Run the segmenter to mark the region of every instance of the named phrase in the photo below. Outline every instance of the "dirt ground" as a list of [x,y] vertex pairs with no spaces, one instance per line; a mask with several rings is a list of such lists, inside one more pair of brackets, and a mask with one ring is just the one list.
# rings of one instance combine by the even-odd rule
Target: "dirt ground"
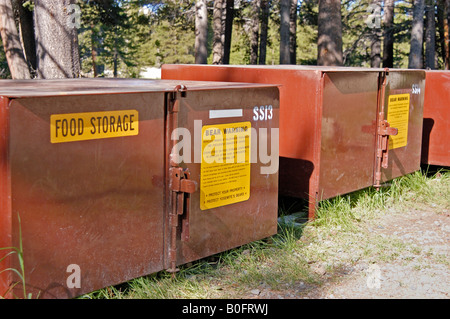
[[[404,242],[417,246],[422,253],[398,256],[395,262],[368,265],[363,263],[355,265],[339,282],[327,284],[320,290],[307,295],[308,298],[355,298],[374,299],[380,298],[397,299],[450,299],[450,269],[448,265],[450,249],[450,212],[437,213],[424,210],[413,210],[400,214],[384,216],[378,226],[372,231],[385,236],[394,236]],[[434,258],[429,258],[430,253],[444,262],[436,263]]]
[[[393,238],[416,249],[415,253],[406,250],[392,261],[372,264],[362,261],[358,262],[342,270],[340,275],[328,281],[319,287],[309,287],[305,284],[300,283],[303,287],[282,292],[274,292],[264,287],[259,287],[252,292],[255,298],[302,299],[450,299],[450,235],[450,211],[446,210],[437,212],[431,206],[430,209],[417,209],[406,212],[389,214],[381,217],[370,231],[382,236]],[[325,279],[327,275],[326,270],[319,267],[318,271]]]

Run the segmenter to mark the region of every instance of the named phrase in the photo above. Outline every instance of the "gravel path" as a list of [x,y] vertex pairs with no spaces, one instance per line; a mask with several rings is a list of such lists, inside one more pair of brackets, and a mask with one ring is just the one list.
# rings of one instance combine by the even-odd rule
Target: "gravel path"
[[370,264],[366,261],[360,260],[339,270],[338,274],[328,275],[324,265],[319,263],[312,265],[313,269],[324,281],[324,285],[316,286],[301,282],[293,290],[292,286],[276,291],[263,284],[249,292],[248,298],[255,299],[450,299],[450,211],[444,209],[438,212],[431,207],[399,213],[394,212],[381,216],[368,231],[371,235],[380,236],[401,245],[404,249],[398,249],[399,255],[387,262],[381,261]]
[[382,216],[380,223],[372,231],[382,236],[389,236],[417,249],[417,254],[405,254],[397,257],[394,262],[370,264],[358,263],[348,270],[348,275],[344,275],[339,282],[327,283],[317,291],[313,291],[306,295],[307,298],[370,299],[450,299],[450,269],[449,265],[450,247],[450,213],[446,210],[440,213],[424,210],[415,210],[398,214]]

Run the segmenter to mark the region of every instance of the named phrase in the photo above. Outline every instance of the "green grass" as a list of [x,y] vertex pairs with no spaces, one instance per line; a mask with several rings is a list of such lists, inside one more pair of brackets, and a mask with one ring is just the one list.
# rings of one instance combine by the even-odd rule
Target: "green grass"
[[[15,273],[19,277],[20,281],[15,283],[10,288],[6,293],[7,294],[13,290],[16,285],[21,284],[22,288],[23,298],[26,299],[31,299],[32,295],[26,292],[26,287],[25,268],[23,254],[22,236],[20,216],[18,214],[19,234],[19,247],[1,247],[0,250],[1,252],[3,250],[8,252],[0,259],[0,263],[5,261],[8,257],[12,256],[17,256],[19,264],[19,269],[9,267],[1,270],[0,273],[9,271]],[[2,298],[0,295],[0,299]]]
[[[305,222],[307,208],[306,204],[286,199],[280,202],[280,220],[278,234],[270,238],[252,243],[181,267],[175,278],[163,271],[149,276],[138,278],[122,285],[107,288],[79,297],[97,299],[125,299],[194,298],[198,299],[211,298],[248,298],[250,290],[261,287],[280,292],[287,289],[295,289],[301,283],[312,289],[321,287],[326,281],[340,279],[345,268],[361,261],[368,263],[385,262],[396,260],[400,254],[406,252],[411,256],[417,256],[423,253],[418,247],[406,244],[395,238],[381,236],[371,232],[369,227],[375,227],[377,218],[385,214],[423,207],[431,207],[438,213],[449,209],[450,197],[450,172],[445,170],[433,171],[427,169],[392,180],[390,186],[377,190],[370,188],[320,202],[317,212],[317,219]],[[433,256],[435,262],[449,263],[441,256]]]

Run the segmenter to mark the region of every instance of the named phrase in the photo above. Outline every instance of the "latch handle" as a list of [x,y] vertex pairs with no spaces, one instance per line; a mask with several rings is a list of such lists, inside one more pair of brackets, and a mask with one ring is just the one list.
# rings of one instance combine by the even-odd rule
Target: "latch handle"
[[178,271],[176,267],[177,243],[177,235],[179,228],[179,219],[182,218],[181,225],[181,241],[188,241],[190,236],[189,231],[190,199],[190,195],[196,191],[197,185],[195,181],[190,180],[190,172],[180,167],[173,167],[169,169],[169,188],[171,192],[172,200],[172,205],[169,214],[169,221],[171,228],[171,241],[169,251],[170,267],[167,271],[174,273]]
[[381,136],[382,140],[380,152],[381,152],[381,165],[384,169],[388,168],[388,163],[389,141],[389,136],[394,136],[398,134],[398,129],[396,128],[390,127],[390,124],[386,121],[388,120],[382,120],[380,127],[380,131],[379,133]]

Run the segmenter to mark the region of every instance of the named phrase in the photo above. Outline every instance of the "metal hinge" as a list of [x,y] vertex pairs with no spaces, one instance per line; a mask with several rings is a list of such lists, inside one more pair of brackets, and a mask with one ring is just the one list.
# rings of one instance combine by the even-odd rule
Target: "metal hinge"
[[388,69],[387,68],[383,75],[382,81],[381,92],[379,92],[379,99],[380,103],[379,108],[377,128],[377,139],[375,171],[374,175],[374,185],[378,190],[381,186],[381,168],[388,168],[389,137],[389,136],[393,136],[398,134],[398,129],[391,127],[387,120],[384,119],[385,115],[384,111],[385,91],[388,73]]
[[[190,195],[196,191],[196,182],[190,180],[190,172],[186,169],[181,168],[178,161],[177,154],[170,153],[169,158],[169,174],[168,178],[169,196],[169,220],[170,234],[168,255],[169,263],[169,268],[166,270],[174,274],[178,271],[177,265],[177,247],[178,235],[181,234],[181,241],[189,241],[189,222],[190,200]],[[170,94],[169,98],[168,115],[168,124],[169,126],[168,137],[170,137],[173,130],[178,127],[178,114],[180,107],[180,102],[179,98],[185,98],[187,93],[187,88],[183,85],[177,85]],[[174,145],[173,141],[169,138],[168,143],[169,150],[173,150]]]
[[380,120],[380,122],[378,126],[378,134],[381,138],[381,146],[380,144],[377,150],[377,157],[381,158],[381,167],[384,168],[388,168],[388,162],[389,140],[389,136],[394,136],[398,134],[398,129],[396,128],[390,127],[390,124],[386,121],[388,120]]
[[194,193],[196,191],[197,185],[195,181],[190,180],[190,174],[188,170],[180,167],[171,167],[169,170],[169,189],[171,193],[171,205],[169,216],[169,223],[171,230],[171,234],[169,252],[169,257],[170,267],[166,270],[169,272],[174,273],[180,270],[176,267],[177,255],[177,247],[178,233],[180,232],[182,241],[188,241],[190,236],[189,231],[190,194]]

